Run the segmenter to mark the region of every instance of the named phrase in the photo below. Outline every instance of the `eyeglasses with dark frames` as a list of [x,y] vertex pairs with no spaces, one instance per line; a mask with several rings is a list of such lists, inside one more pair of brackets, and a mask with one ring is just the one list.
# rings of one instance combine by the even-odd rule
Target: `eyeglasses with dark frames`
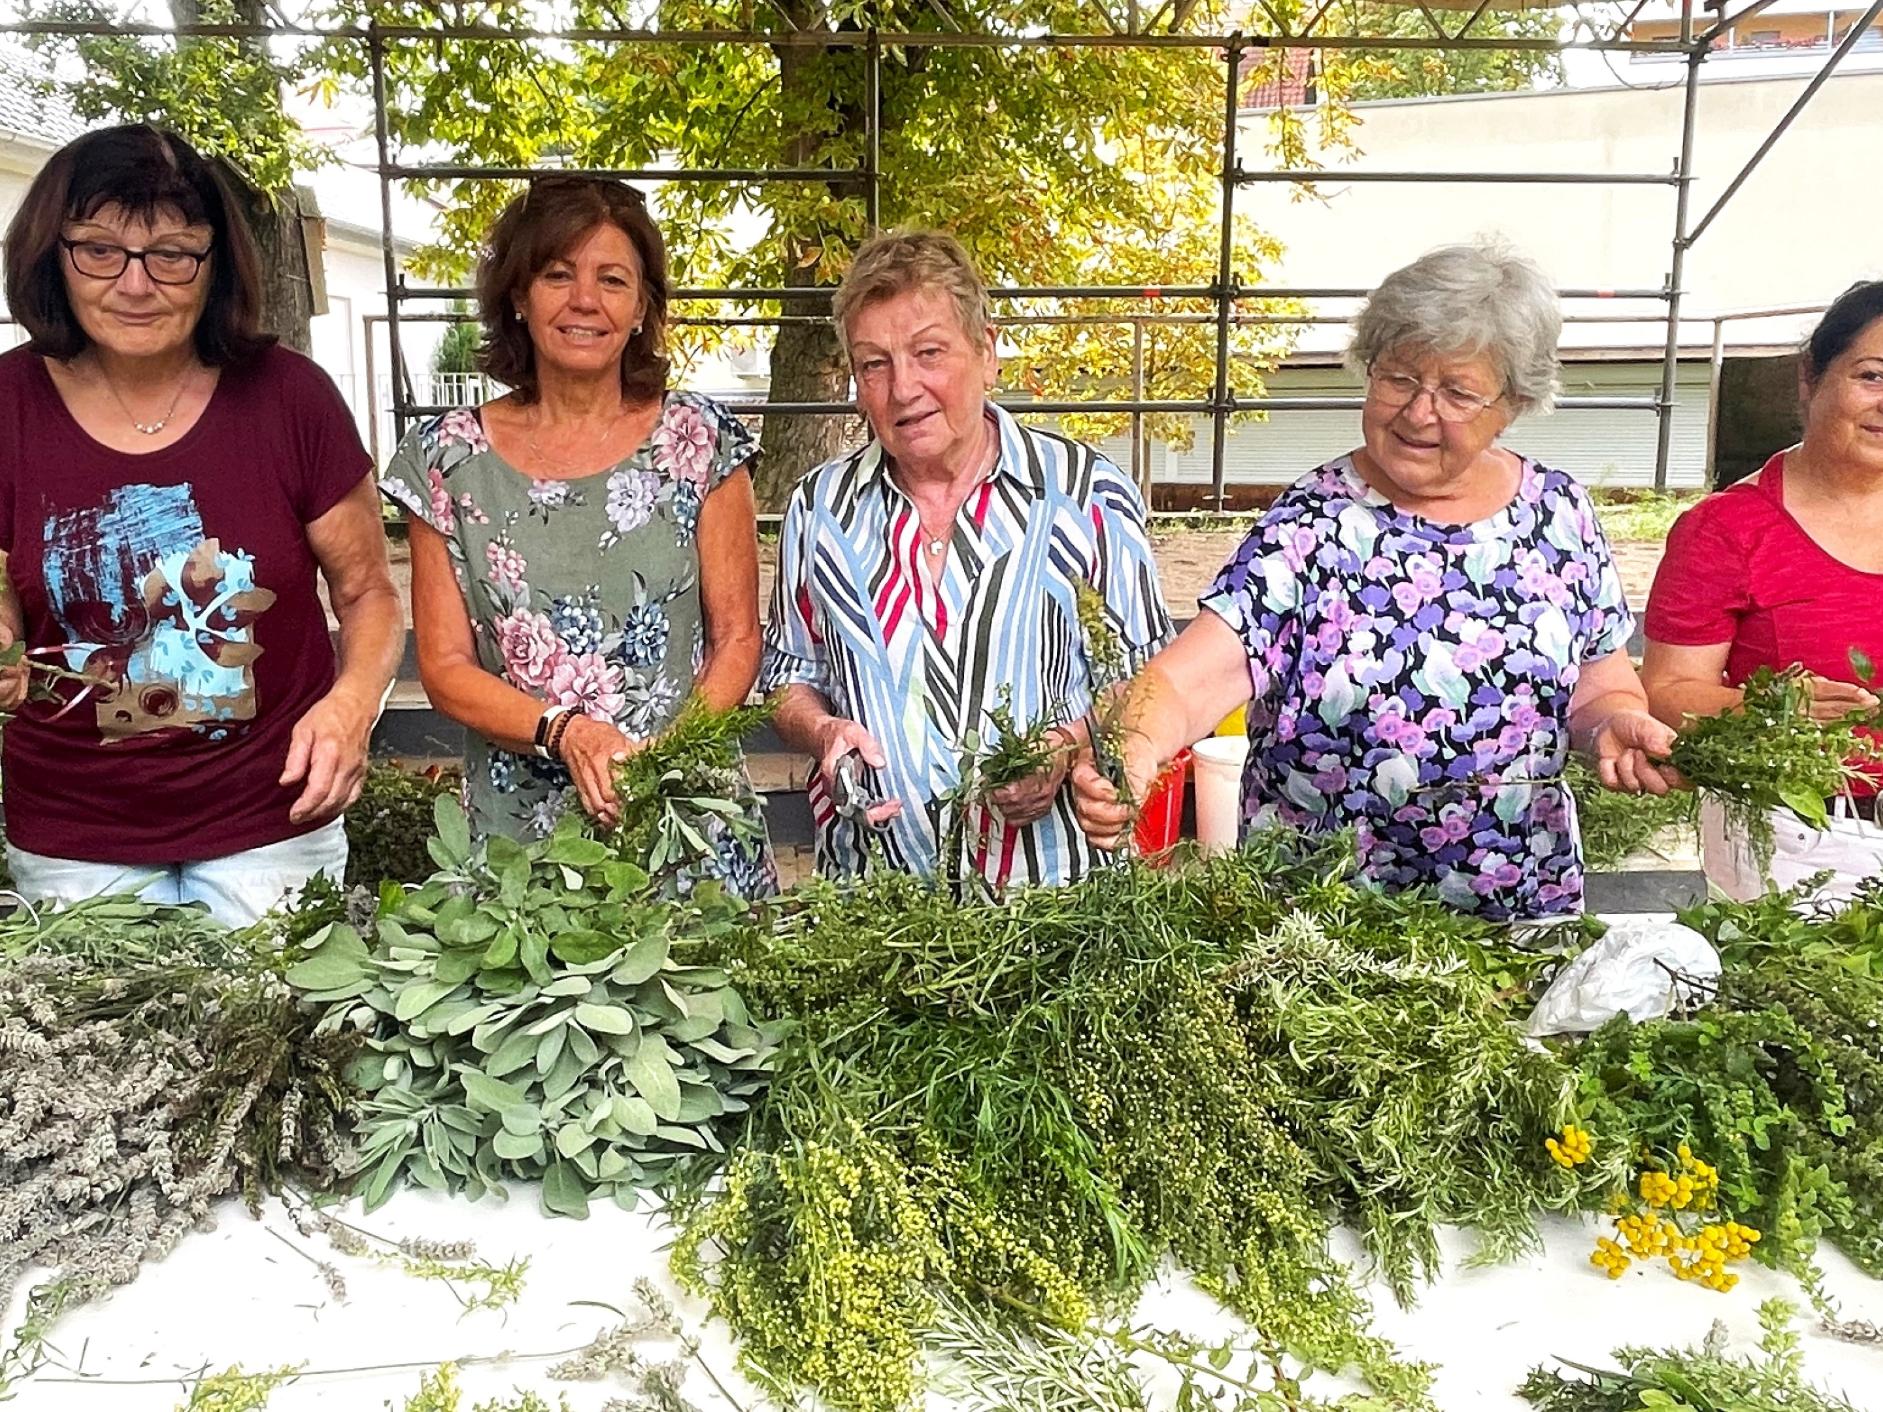
[[62,238],[59,242],[66,252],[75,271],[85,277],[104,280],[116,279],[122,275],[132,260],[141,262],[150,279],[157,284],[172,286],[189,285],[195,281],[210,253],[163,246],[132,249],[104,241]]

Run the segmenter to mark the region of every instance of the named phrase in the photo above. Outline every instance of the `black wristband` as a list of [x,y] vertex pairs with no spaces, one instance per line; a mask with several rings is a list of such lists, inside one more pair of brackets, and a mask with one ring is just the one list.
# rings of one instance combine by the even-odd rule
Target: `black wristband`
[[559,713],[548,729],[546,749],[550,758],[561,760],[561,744],[571,722],[578,713],[572,708]]

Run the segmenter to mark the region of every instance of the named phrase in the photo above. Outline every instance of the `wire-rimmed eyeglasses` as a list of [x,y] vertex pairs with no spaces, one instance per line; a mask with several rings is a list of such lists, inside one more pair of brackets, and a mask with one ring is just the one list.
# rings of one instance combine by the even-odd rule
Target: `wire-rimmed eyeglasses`
[[1409,405],[1423,392],[1431,392],[1435,410],[1441,420],[1454,423],[1470,422],[1499,401],[1503,394],[1487,397],[1452,384],[1430,384],[1408,373],[1384,370],[1374,367],[1368,369],[1368,380],[1372,392],[1383,405],[1396,408]]

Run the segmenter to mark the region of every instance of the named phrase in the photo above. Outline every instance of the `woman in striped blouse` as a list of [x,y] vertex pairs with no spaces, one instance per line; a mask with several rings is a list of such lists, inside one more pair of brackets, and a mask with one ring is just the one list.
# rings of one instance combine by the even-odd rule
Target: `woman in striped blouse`
[[[787,507],[759,684],[779,697],[777,732],[817,761],[811,792],[821,873],[860,872],[873,846],[890,865],[925,875],[968,866],[992,887],[1068,881],[1089,871],[1097,856],[1075,821],[1065,768],[1093,693],[1074,602],[1078,584],[1097,587],[1133,670],[1166,642],[1171,629],[1147,541],[1143,503],[1131,479],[1087,445],[1023,426],[988,399],[998,371],[986,289],[959,242],[934,232],[879,236],[863,245],[835,298],[835,315],[872,441],[808,474]],[[968,807],[965,859],[945,861],[940,839],[951,834],[961,758],[970,732],[983,732],[1005,692],[1020,723],[1052,722],[1058,750],[1048,766]],[[832,796],[845,760],[870,798],[879,845],[866,821],[839,816]]]

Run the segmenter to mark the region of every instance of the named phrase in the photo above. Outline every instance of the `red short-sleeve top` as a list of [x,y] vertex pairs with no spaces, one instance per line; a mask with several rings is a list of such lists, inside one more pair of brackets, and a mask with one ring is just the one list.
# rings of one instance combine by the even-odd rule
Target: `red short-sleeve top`
[[1780,670],[1795,664],[1830,680],[1857,681],[1850,654],[1854,648],[1883,666],[1883,573],[1864,572],[1838,560],[1818,544],[1786,510],[1783,496],[1785,452],[1766,462],[1757,477],[1705,498],[1677,520],[1657,572],[1646,611],[1645,634],[1652,640],[1678,646],[1729,644],[1725,682],[1737,687],[1761,665]]
[[213,858],[283,840],[310,827],[287,819],[301,786],[278,785],[295,722],[333,684],[335,660],[307,528],[361,483],[370,465],[346,405],[326,373],[301,355],[276,347],[222,373],[204,413],[177,443],[146,454],[126,454],[98,444],[70,415],[40,356],[23,348],[0,355],[0,544],[36,655],[97,678],[100,684],[63,715],[31,702],[4,730],[5,815],[8,840],[26,850],[89,862],[157,865]]

